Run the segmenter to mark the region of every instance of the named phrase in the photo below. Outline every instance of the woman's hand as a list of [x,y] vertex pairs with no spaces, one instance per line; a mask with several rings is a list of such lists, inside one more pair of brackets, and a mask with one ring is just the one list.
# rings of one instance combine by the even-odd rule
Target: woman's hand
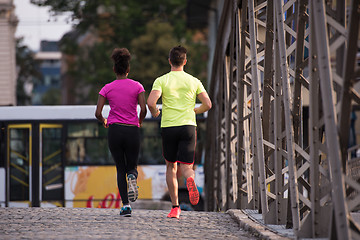
[[106,129],[107,128],[109,127],[107,123],[107,119],[105,117],[104,119],[103,125]]

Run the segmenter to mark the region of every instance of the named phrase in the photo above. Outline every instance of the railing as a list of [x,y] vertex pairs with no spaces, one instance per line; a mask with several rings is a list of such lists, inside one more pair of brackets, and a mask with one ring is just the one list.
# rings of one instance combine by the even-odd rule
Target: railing
[[346,1],[300,0],[275,0],[261,1],[251,0],[245,1],[228,0],[224,2],[222,17],[220,21],[209,94],[213,102],[213,109],[209,112],[208,125],[208,143],[206,165],[206,180],[207,206],[208,210],[226,210],[232,208],[260,210],[266,224],[283,224],[292,229],[297,237],[333,237],[339,239],[360,238],[360,231],[349,214],[360,206],[360,186],[358,182],[358,175],[345,175],[359,164],[348,160],[348,153],[351,112],[360,104],[360,96],[356,90],[356,80],[359,76],[359,69],[356,62],[356,54],[359,48],[359,0],[354,0],[347,6]]

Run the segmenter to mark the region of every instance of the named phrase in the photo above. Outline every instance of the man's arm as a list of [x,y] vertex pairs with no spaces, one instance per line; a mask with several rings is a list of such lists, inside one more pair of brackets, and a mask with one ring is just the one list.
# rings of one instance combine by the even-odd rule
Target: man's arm
[[199,107],[195,108],[194,109],[194,110],[196,114],[200,114],[205,112],[211,109],[212,105],[211,101],[207,93],[208,92],[202,92],[198,94],[197,97],[201,102],[202,103]]
[[147,102],[148,107],[153,117],[155,117],[159,116],[160,112],[158,108],[157,109],[156,104],[161,95],[161,91],[157,90],[152,90],[149,95]]

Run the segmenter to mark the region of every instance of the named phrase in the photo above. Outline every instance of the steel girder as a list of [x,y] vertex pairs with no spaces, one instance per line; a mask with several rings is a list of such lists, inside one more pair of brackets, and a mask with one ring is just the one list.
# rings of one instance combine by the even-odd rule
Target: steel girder
[[[349,153],[348,144],[350,124],[350,115],[352,107],[360,104],[360,96],[353,87],[359,77],[359,72],[355,65],[355,49],[359,48],[358,42],[359,26],[359,0],[353,0],[348,9],[350,14],[345,18],[345,1],[301,0],[270,0],[266,1],[244,0],[226,0],[224,4],[222,16],[220,21],[209,93],[213,101],[213,109],[209,112],[208,127],[208,142],[205,167],[206,193],[207,198],[206,205],[208,210],[226,210],[230,208],[257,209],[262,213],[265,223],[274,224],[285,224],[293,229],[297,237],[329,237],[341,239],[360,238],[359,229],[351,219],[350,212],[360,206],[360,188],[358,175],[345,175],[352,170],[347,165],[360,159],[348,159]],[[304,114],[304,108],[309,113]]]

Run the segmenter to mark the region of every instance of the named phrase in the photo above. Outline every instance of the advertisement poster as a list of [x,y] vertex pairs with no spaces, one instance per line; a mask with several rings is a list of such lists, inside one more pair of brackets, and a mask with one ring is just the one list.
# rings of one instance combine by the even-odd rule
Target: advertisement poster
[[[121,199],[117,188],[116,167],[114,166],[78,166],[76,167],[66,167],[65,172],[65,206],[68,207],[111,208],[121,208]],[[147,166],[138,166],[138,173],[139,199],[149,199],[160,200],[167,193],[166,178],[165,172],[166,170],[165,165],[151,165]]]

